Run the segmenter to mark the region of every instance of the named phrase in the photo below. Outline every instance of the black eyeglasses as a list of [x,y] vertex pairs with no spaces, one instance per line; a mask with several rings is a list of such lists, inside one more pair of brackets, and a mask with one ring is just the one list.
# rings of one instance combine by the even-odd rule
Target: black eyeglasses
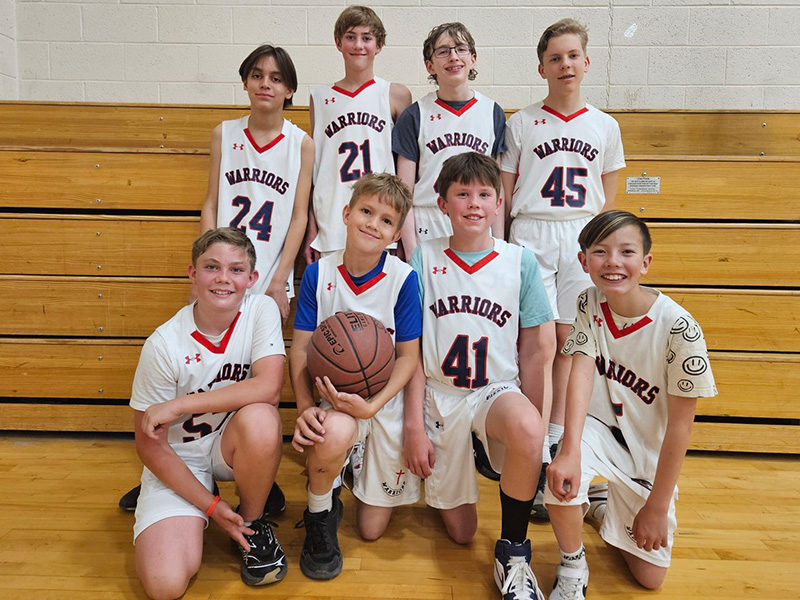
[[435,48],[433,52],[433,56],[437,58],[445,58],[449,57],[450,53],[454,50],[458,56],[465,56],[470,54],[470,48],[468,44],[460,44],[456,46],[443,46]]

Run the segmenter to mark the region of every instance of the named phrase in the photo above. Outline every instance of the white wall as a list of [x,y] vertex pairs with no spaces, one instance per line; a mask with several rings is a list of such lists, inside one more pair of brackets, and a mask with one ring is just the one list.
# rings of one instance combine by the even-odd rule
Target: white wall
[[[431,25],[460,19],[472,31],[478,46],[478,78],[474,86],[507,107],[521,107],[544,97],[545,89],[537,73],[536,43],[543,28],[566,15],[574,17],[589,25],[591,70],[584,82],[587,100],[598,106],[616,108],[800,108],[800,0],[374,0],[370,3],[382,17],[388,33],[387,45],[376,61],[376,74],[408,85],[416,99],[431,89],[422,64],[421,44]],[[300,82],[296,104],[307,104],[309,87],[340,78],[343,64],[331,41],[334,19],[347,3],[342,0],[271,0],[159,0],[0,0],[0,99],[221,104],[247,104],[236,78],[239,63],[254,46],[266,41],[287,47],[296,64]]]

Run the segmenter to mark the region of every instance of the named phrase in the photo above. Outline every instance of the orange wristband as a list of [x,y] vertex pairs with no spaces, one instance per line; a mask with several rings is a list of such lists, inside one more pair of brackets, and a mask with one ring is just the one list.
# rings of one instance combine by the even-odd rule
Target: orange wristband
[[221,499],[219,495],[216,495],[210,504],[205,514],[209,517],[211,517],[217,505],[220,501]]

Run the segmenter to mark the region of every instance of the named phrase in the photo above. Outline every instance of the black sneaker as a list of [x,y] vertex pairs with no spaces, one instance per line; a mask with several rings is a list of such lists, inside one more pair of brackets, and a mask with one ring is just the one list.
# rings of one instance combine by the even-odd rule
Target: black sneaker
[[264,510],[263,515],[267,517],[276,516],[284,512],[286,508],[286,503],[285,496],[278,484],[274,482],[264,506]]
[[255,532],[251,535],[244,535],[251,548],[247,552],[236,542],[232,540],[234,546],[238,548],[241,559],[241,577],[243,582],[251,586],[265,585],[279,581],[284,578],[288,570],[285,554],[272,529],[276,525],[263,516],[253,522],[249,527]]
[[489,479],[495,481],[499,481],[501,477],[492,467],[482,443],[476,434],[473,431],[472,435],[473,451],[474,460],[476,469],[480,474]]
[[338,541],[337,530],[343,515],[343,504],[337,496],[332,497],[333,506],[331,510],[318,513],[310,513],[307,508],[304,513],[302,523],[306,530],[306,535],[300,559],[300,569],[308,577],[313,579],[328,580],[334,578],[341,572],[343,563],[341,552]]
[[544,493],[547,484],[546,475],[546,469],[549,464],[543,464],[540,471],[537,487],[531,511],[530,520],[544,522],[549,521],[549,513],[544,503]]
[[138,500],[141,490],[141,485],[137,485],[122,496],[118,503],[119,508],[126,511],[135,511],[137,506]]

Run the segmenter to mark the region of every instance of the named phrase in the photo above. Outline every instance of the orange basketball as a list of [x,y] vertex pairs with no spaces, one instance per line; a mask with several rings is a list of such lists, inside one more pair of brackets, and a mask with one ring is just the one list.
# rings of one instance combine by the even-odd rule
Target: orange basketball
[[392,336],[383,324],[369,315],[361,312],[339,312],[320,323],[312,335],[307,352],[307,367],[312,378],[327,376],[338,391],[357,394],[365,398],[371,397],[383,388],[389,379],[395,360],[395,348]]

